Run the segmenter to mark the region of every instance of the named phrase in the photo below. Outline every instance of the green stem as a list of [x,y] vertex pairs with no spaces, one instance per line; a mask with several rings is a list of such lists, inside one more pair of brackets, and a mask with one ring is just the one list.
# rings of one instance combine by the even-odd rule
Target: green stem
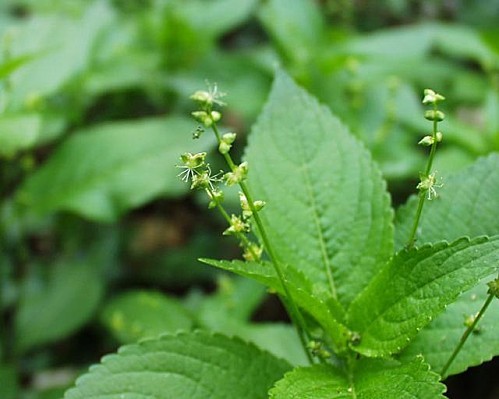
[[[310,339],[305,321],[294,300],[286,283],[283,269],[275,253],[268,237],[262,221],[254,204],[252,196],[246,183],[242,180],[239,184],[242,191],[246,198],[262,241],[264,247],[275,270],[279,280],[283,288],[285,296],[288,298],[289,308],[286,304],[286,301],[282,301],[288,309],[288,311],[297,329],[298,335],[304,350],[310,362],[313,363],[313,360],[307,346],[307,339]],[[233,161],[229,153],[222,154],[232,172],[236,170],[237,166]],[[211,127],[220,145],[221,137],[215,122]]]
[[[217,208],[224,218],[229,225],[231,225],[231,218],[225,209],[219,201],[215,197],[214,193],[210,188],[206,188],[206,192],[207,192],[209,197],[215,202]],[[247,237],[242,233],[236,233],[236,235],[241,242],[242,242],[244,247],[250,251],[254,258],[258,258],[258,256],[251,247],[251,243]]]
[[490,293],[479,312],[475,317],[472,324],[468,327],[462,336],[458,344],[449,358],[447,362],[443,368],[440,374],[443,380],[449,368],[457,356],[470,335],[474,330],[490,304],[495,297],[494,293]]
[[[415,245],[417,231],[426,199],[425,191],[421,190],[419,194],[419,200],[414,221],[411,230],[407,243],[406,247],[411,248]],[[433,142],[431,146],[430,153],[427,162],[425,170],[424,177],[427,178],[430,176],[433,163],[435,156],[437,145],[438,121],[434,120],[432,132]],[[438,105],[434,104],[434,110],[437,111],[437,106]]]

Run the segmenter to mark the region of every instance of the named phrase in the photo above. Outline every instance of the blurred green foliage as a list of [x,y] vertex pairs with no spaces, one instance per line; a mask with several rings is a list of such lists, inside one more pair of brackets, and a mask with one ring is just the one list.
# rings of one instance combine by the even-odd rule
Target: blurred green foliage
[[[195,262],[199,256],[230,257],[238,250],[219,238],[221,220],[204,216],[205,203],[195,196],[186,196],[187,188],[176,180],[178,157],[182,151],[194,151],[211,143],[188,141],[197,124],[184,120],[191,110],[188,95],[212,81],[228,94],[224,125],[245,134],[260,111],[269,90],[275,68],[280,65],[338,115],[372,152],[390,185],[394,203],[399,203],[412,191],[425,155],[414,143],[427,132],[418,93],[427,86],[446,94],[445,144],[439,154],[436,168],[442,176],[470,163],[479,156],[499,150],[499,3],[495,1],[404,1],[221,0],[3,0],[0,5],[0,281],[0,397],[5,398],[55,398],[81,369],[132,336],[117,334],[106,316],[114,306],[132,317],[144,311],[127,291],[152,288],[180,297],[174,305],[165,295],[163,313],[169,306],[182,306],[189,327],[220,327],[275,349],[284,325],[248,324],[252,314],[265,297],[254,284],[243,302],[223,293],[235,282],[220,281],[214,294],[201,293],[216,286],[214,272]],[[179,324],[144,326],[143,331],[175,330]],[[298,355],[290,354],[291,360],[299,363]]]

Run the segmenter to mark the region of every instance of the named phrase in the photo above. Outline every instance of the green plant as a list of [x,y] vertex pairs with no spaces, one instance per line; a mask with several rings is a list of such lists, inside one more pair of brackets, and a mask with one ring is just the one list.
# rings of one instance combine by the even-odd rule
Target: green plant
[[[440,183],[432,170],[433,155],[443,135],[436,128],[444,114],[436,107],[442,96],[427,90],[424,102],[435,106],[424,115],[433,122],[432,133],[419,143],[431,145],[431,155],[418,187],[420,192],[394,213],[381,173],[362,144],[324,107],[281,72],[277,75],[270,97],[250,136],[243,163],[236,164],[229,153],[236,136],[232,133],[222,134],[216,125],[222,114],[214,108],[220,101],[217,91],[199,92],[192,96],[202,105],[193,115],[217,136],[218,149],[231,169],[223,174],[213,173],[204,153],[184,153],[181,176],[208,194],[211,208],[218,208],[229,225],[225,233],[236,236],[244,250],[245,261],[202,259],[206,263],[258,281],[280,296],[297,328],[297,335],[278,335],[289,338],[288,346],[301,346],[307,357],[280,359],[271,344],[264,352],[253,344],[223,334],[198,331],[147,339],[125,347],[106,357],[67,392],[64,398],[232,398],[341,398],[441,398],[445,389],[440,381],[499,354],[497,336],[499,325],[491,314],[497,311],[497,280],[489,281],[498,273],[499,243],[499,221],[494,216],[498,207],[499,157],[494,153]],[[242,215],[231,215],[224,206],[221,182],[240,186]],[[221,318],[218,331],[234,334],[234,325]],[[242,299],[236,307],[252,307]],[[480,308],[494,308],[485,314]]]

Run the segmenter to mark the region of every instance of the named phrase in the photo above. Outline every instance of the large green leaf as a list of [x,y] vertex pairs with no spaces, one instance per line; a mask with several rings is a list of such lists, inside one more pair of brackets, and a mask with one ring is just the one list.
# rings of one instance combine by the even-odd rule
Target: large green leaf
[[[176,118],[153,118],[130,122],[112,122],[93,127],[76,133],[60,146],[53,156],[22,186],[19,198],[38,213],[45,213],[61,210],[69,210],[98,221],[111,221],[130,208],[138,206],[159,195],[178,195],[189,188],[176,177],[179,171],[175,168],[181,153],[185,152],[185,138],[193,129],[193,124],[186,119]],[[207,141],[204,137],[194,142],[189,150],[194,151],[207,149]]]
[[[442,187],[437,189],[438,196],[433,200],[425,204],[416,237],[418,245],[445,239],[451,241],[463,236],[475,237],[481,235],[487,235],[491,236],[499,234],[499,219],[496,214],[499,207],[499,154],[493,153],[487,157],[481,158],[469,167],[445,179]],[[402,248],[407,242],[417,206],[418,196],[413,196],[397,211],[396,220],[395,238],[397,249]]]
[[190,330],[192,326],[193,321],[186,309],[178,302],[158,292],[142,291],[131,291],[120,295],[105,306],[102,315],[102,321],[121,343],[132,343],[144,338],[153,338],[167,332],[174,333],[180,330]]
[[284,263],[292,265],[300,270],[314,283],[329,291],[332,297],[346,307],[360,290],[364,288],[381,266],[392,254],[392,212],[384,181],[366,150],[329,111],[308,94],[297,86],[283,73],[279,73],[274,84],[269,100],[250,136],[246,157],[249,163],[249,174],[248,183],[258,199],[266,200],[267,204],[261,214],[271,241],[279,259]]
[[265,399],[269,388],[290,368],[289,364],[238,339],[199,331],[194,333],[185,333],[177,335],[167,335],[155,340],[146,340],[137,344],[123,347],[115,354],[104,357],[100,365],[92,367],[89,372],[78,380],[75,387],[66,393],[65,399],[172,399],[221,399],[238,398]]
[[[340,323],[342,313],[336,302],[332,300],[324,291],[316,290],[304,275],[290,267],[284,269],[285,282],[292,297],[295,302],[300,307],[311,315],[329,334],[335,345],[335,350],[338,351],[345,349],[346,341],[348,334],[347,329]],[[246,277],[251,278],[264,284],[284,296],[286,293],[271,263],[265,262],[258,263],[238,261],[220,261],[203,259],[202,261],[216,267],[233,272]]]
[[[499,205],[499,154],[492,154],[487,157],[479,159],[475,164],[445,179],[443,187],[438,190],[439,196],[431,202],[426,204],[418,233],[418,243],[434,242],[443,238],[449,240],[462,236],[495,235],[499,234],[499,220],[496,216]],[[440,371],[456,346],[465,329],[464,322],[465,318],[474,315],[481,307],[487,295],[485,284],[480,284],[474,289],[461,295],[455,303],[449,305],[443,314],[426,327],[403,352],[401,356],[411,356],[416,353],[422,353],[435,371]],[[499,301],[494,301],[479,324],[479,333],[472,334],[449,370],[448,374],[460,373],[470,366],[477,365],[499,354],[499,344],[497,340],[499,333],[499,326],[495,316],[499,310]],[[407,238],[417,204],[417,198],[412,197],[397,213],[396,224],[396,242],[400,248]]]
[[25,351],[39,345],[55,341],[73,332],[87,322],[94,313],[100,301],[103,291],[103,282],[95,266],[84,263],[72,263],[60,263],[52,270],[48,280],[44,282],[38,281],[29,281],[23,289],[15,321],[16,333],[16,347],[18,351]]
[[420,358],[403,364],[393,360],[384,360],[362,359],[357,361],[350,375],[339,369],[329,365],[317,365],[306,368],[298,368],[286,374],[284,378],[276,383],[275,387],[270,391],[270,399],[411,399],[415,398],[422,399],[430,399],[445,398],[442,394],[446,388],[439,383],[437,374],[430,372],[428,367]]
[[499,235],[489,240],[482,237],[471,241],[464,238],[450,244],[443,242],[414,249],[401,251],[393,259],[373,280],[352,304],[347,315],[349,328],[360,334],[359,344],[352,349],[368,356],[384,356],[401,351],[418,332],[439,314],[463,292],[472,288],[483,278],[498,271],[497,259],[499,254]]

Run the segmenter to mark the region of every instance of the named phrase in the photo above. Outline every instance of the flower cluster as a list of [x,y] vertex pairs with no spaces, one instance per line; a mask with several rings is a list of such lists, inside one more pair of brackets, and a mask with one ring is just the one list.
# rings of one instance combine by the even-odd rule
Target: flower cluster
[[[179,176],[183,181],[191,183],[191,189],[199,189],[205,191],[209,199],[208,207],[218,209],[229,225],[224,231],[223,235],[233,235],[238,239],[244,250],[243,257],[249,261],[259,261],[263,251],[263,246],[251,241],[248,237],[252,227],[251,218],[264,207],[265,203],[261,201],[248,200],[249,194],[248,188],[245,183],[248,173],[248,162],[237,164],[233,162],[230,152],[237,137],[236,133],[231,132],[221,135],[218,130],[217,124],[222,118],[221,112],[213,108],[226,105],[219,99],[226,95],[219,91],[216,85],[212,85],[205,91],[196,91],[191,97],[200,107],[192,113],[194,118],[205,127],[198,127],[192,137],[198,138],[205,128],[210,128],[214,133],[218,143],[218,151],[225,159],[229,167],[229,171],[213,174],[209,165],[206,161],[207,152],[202,152],[194,154],[188,153],[181,155],[181,165],[177,166],[182,169]],[[241,210],[241,215],[228,214],[223,205],[224,197],[223,190],[219,187],[222,182],[227,186],[239,185],[241,191],[239,195]]]
[[434,172],[431,172],[431,168],[436,149],[437,144],[442,142],[443,138],[443,133],[437,130],[438,123],[445,119],[445,114],[438,109],[438,104],[446,99],[445,97],[431,89],[425,89],[422,104],[432,106],[432,109],[426,110],[424,114],[425,119],[433,122],[433,129],[431,134],[424,136],[417,144],[428,147],[431,147],[429,158],[426,170],[420,177],[420,181],[417,186],[420,193],[426,197],[426,199],[431,200],[437,197],[437,193],[436,188],[441,187],[443,184],[437,184],[437,179]]

